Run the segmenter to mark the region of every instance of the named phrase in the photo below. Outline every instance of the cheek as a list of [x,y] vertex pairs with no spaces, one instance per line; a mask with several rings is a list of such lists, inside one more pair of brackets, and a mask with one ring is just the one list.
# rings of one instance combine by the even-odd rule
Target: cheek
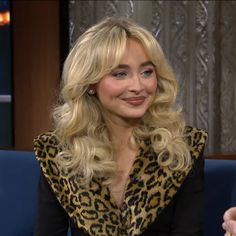
[[151,80],[150,81],[148,84],[147,88],[149,93],[156,93],[157,89],[157,79],[156,78]]
[[108,80],[104,79],[96,85],[96,90],[98,97],[115,97],[121,95],[124,90],[124,86],[122,86],[118,83],[115,82],[117,81]]

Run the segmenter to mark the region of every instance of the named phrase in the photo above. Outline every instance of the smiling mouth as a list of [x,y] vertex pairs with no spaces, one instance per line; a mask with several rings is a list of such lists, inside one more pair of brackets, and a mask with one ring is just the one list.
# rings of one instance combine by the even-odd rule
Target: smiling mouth
[[125,98],[121,99],[123,100],[127,103],[132,105],[136,105],[137,106],[143,104],[146,98],[147,97],[141,96],[139,97],[133,97]]

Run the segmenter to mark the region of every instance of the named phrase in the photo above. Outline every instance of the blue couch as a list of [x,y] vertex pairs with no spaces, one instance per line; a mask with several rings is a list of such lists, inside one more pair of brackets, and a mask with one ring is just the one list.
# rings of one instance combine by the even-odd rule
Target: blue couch
[[33,235],[35,217],[36,213],[37,197],[37,190],[39,174],[39,166],[34,156],[33,152],[19,151],[6,151],[0,150],[0,212],[1,216],[0,223],[0,236],[29,236]]
[[205,236],[223,236],[224,232],[221,226],[223,222],[223,215],[226,209],[233,206],[236,206],[236,160],[217,160],[207,159],[205,163],[205,183],[206,181],[205,190]]
[[[0,150],[0,213],[1,217],[0,222],[0,236],[33,236],[34,225],[37,208],[37,190],[39,174],[39,166],[36,160],[33,152],[17,151],[8,151]],[[221,227],[223,214],[226,209],[232,206],[236,206],[236,160],[206,160],[205,167],[206,186],[205,217],[205,236],[223,236],[224,234]]]

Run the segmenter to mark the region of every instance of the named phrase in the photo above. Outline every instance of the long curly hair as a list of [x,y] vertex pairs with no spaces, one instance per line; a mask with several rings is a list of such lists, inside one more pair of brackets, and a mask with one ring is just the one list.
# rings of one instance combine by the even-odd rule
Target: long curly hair
[[145,139],[149,139],[154,150],[157,154],[158,165],[176,170],[184,170],[190,165],[191,159],[187,145],[184,139],[184,134],[185,124],[181,109],[176,109],[177,82],[173,72],[159,44],[149,31],[130,20],[125,18],[106,18],[90,28],[78,38],[71,50],[64,64],[62,76],[62,85],[60,101],[53,111],[53,115],[55,124],[55,129],[63,147],[62,151],[58,153],[58,163],[68,175],[73,175],[78,174],[83,179],[83,183],[88,184],[92,178],[101,177],[105,179],[104,183],[109,183],[116,170],[116,165],[109,132],[102,114],[102,108],[100,103],[96,96],[91,96],[87,93],[90,86],[95,84],[118,66],[125,52],[127,39],[134,39],[141,43],[150,60],[155,67],[157,78],[157,90],[156,97],[148,110],[137,126],[133,131],[133,138],[138,146]]

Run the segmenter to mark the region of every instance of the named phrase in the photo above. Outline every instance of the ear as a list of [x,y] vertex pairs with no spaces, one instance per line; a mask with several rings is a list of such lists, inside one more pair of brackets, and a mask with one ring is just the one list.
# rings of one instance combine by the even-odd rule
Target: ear
[[96,85],[90,85],[87,91],[88,94],[90,95],[94,95],[96,93],[95,86]]

